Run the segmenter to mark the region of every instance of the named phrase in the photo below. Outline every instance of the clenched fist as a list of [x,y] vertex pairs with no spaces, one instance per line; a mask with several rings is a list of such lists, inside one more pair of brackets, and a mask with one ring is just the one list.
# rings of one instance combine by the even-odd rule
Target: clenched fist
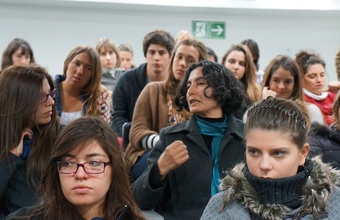
[[158,160],[158,165],[161,177],[164,178],[171,171],[175,169],[187,161],[189,158],[187,147],[182,141],[174,141],[174,142],[167,146],[164,152],[163,152]]

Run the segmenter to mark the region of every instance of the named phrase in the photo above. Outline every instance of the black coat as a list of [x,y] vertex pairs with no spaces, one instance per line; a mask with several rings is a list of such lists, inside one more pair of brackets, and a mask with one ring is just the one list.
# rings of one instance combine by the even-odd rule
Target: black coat
[[[189,120],[160,130],[160,139],[149,155],[148,162],[148,167],[143,174],[134,182],[132,186],[135,198],[141,209],[153,209],[165,218],[165,220],[172,219],[199,219],[203,211],[211,196],[211,186],[213,163],[209,150],[198,128],[195,116]],[[223,178],[231,168],[239,162],[244,160],[245,151],[244,136],[244,123],[229,114],[228,119],[228,127],[223,139],[218,158],[218,165],[220,178]],[[164,180],[161,181],[157,164],[157,160],[164,151],[167,146],[177,140],[181,140],[187,147],[189,155],[189,160],[176,169],[170,172]]]
[[340,131],[333,124],[329,127],[315,123],[313,123],[311,127],[310,131],[307,137],[307,141],[310,145],[309,157],[310,156],[322,155],[322,160],[327,163],[331,163],[331,165],[338,169],[340,168]]

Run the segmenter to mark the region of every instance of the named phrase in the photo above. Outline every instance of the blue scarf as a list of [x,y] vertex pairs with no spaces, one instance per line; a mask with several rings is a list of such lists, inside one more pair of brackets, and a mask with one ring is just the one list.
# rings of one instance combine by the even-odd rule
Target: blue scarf
[[222,122],[212,122],[199,117],[195,116],[199,130],[202,135],[205,135],[213,137],[213,139],[211,145],[211,153],[213,164],[212,176],[211,189],[211,197],[219,192],[218,187],[220,183],[220,178],[218,166],[218,157],[221,146],[222,141],[227,128],[228,128],[227,117],[225,115]]

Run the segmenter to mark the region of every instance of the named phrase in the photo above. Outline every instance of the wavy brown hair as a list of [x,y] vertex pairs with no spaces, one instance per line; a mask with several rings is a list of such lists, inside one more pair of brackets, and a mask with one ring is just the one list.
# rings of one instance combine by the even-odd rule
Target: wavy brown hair
[[239,51],[243,53],[245,56],[245,72],[244,76],[239,80],[244,84],[246,93],[250,101],[250,102],[254,103],[260,100],[261,98],[261,92],[259,87],[256,82],[256,69],[251,56],[245,49],[242,44],[235,44],[237,45],[232,45],[226,52],[223,56],[222,59],[221,64],[224,65],[227,59],[231,52],[235,51]]
[[207,58],[207,50],[203,42],[193,39],[186,39],[177,43],[175,48],[172,52],[171,54],[170,61],[168,69],[169,73],[167,78],[165,82],[165,87],[167,92],[173,95],[175,95],[177,91],[178,90],[176,90],[180,81],[176,80],[172,68],[177,51],[179,47],[183,45],[188,46],[192,46],[198,51],[199,55],[198,59],[199,61],[208,59]]
[[98,107],[98,100],[101,94],[105,89],[101,84],[101,77],[102,77],[100,60],[98,52],[93,48],[89,46],[78,46],[71,51],[68,55],[64,62],[63,74],[66,79],[66,75],[69,63],[71,62],[76,55],[83,53],[87,53],[90,58],[92,67],[91,79],[90,79],[88,84],[82,90],[87,98],[83,103],[84,106],[86,103],[86,115],[91,115],[100,116],[100,110]]

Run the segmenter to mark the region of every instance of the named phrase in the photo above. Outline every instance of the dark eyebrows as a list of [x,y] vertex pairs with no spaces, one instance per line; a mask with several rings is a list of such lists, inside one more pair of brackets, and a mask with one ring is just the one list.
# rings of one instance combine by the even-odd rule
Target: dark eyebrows
[[[280,147],[278,148],[272,149],[269,151],[287,151],[291,149],[287,147]],[[259,148],[247,145],[246,148],[248,149],[261,151]]]
[[88,154],[87,153],[86,158],[89,158],[97,156],[101,156],[105,157],[107,155],[96,153],[90,153],[92,154]]
[[[84,157],[89,158],[91,158],[97,156],[101,156],[105,157],[106,155],[98,153],[92,153],[88,154]],[[62,157],[65,157],[76,158],[76,155],[70,154],[66,154]]]
[[[196,82],[203,79],[204,80],[205,80],[203,76],[202,76],[200,77],[199,77],[193,80],[194,81]],[[191,82],[188,78],[187,85],[190,84],[191,84],[192,80]]]

